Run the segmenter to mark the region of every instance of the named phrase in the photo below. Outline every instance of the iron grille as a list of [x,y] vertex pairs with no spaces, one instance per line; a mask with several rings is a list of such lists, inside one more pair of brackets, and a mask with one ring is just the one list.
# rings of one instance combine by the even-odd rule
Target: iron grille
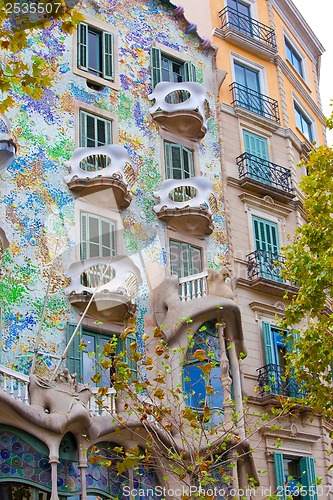
[[269,161],[248,153],[244,153],[236,158],[239,172],[239,178],[250,178],[277,188],[287,193],[292,193],[293,190],[292,185],[291,171],[287,168],[275,164]]
[[284,366],[272,364],[268,364],[258,369],[257,368],[258,376],[259,395],[263,396],[269,394],[298,398],[304,398],[306,395],[306,391],[301,390],[300,386],[293,377],[287,376]]
[[275,32],[272,28],[256,20],[229,7],[225,7],[219,14],[221,22],[221,29],[232,28],[249,37],[256,39],[275,50],[277,49]]
[[264,117],[274,121],[280,124],[278,105],[277,101],[269,97],[251,89],[243,85],[236,82],[234,82],[230,85],[230,89],[233,94],[233,98],[232,105],[242,107],[247,109],[250,111],[263,116]]

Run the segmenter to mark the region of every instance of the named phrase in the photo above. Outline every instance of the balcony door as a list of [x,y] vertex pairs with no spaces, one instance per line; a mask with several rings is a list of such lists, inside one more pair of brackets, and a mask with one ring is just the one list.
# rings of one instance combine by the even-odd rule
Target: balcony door
[[263,114],[263,106],[262,97],[260,89],[259,72],[253,69],[235,62],[234,65],[236,82],[237,84],[236,94],[236,98],[237,104],[248,109],[249,110],[259,114]]
[[248,175],[258,181],[267,184],[271,184],[271,175],[268,160],[269,160],[268,153],[267,139],[254,134],[244,130],[243,132],[245,152],[249,155],[246,159],[246,164]]
[[253,216],[253,229],[255,248],[257,254],[256,259],[260,267],[260,276],[269,279],[276,281],[282,281],[280,274],[280,267],[277,262],[280,252],[280,248],[278,236],[278,228],[277,224],[258,217]]
[[233,28],[243,33],[248,36],[252,36],[252,30],[251,15],[250,6],[245,3],[241,1],[235,0],[228,0],[227,5],[229,8],[228,13],[228,17],[229,25]]

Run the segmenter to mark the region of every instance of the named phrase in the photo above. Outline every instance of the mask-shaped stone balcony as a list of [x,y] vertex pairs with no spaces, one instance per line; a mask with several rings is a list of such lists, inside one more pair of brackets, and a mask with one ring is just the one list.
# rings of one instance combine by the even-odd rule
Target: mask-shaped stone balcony
[[179,83],[169,82],[159,82],[156,86],[151,94],[148,96],[149,100],[155,100],[154,104],[149,110],[154,120],[167,130],[183,137],[199,140],[204,137],[207,129],[206,124],[206,114],[205,110],[206,92],[204,88],[201,84],[194,82],[183,82]]
[[160,189],[154,193],[154,197],[158,200],[158,204],[153,208],[159,218],[172,227],[184,233],[189,233],[196,236],[208,235],[212,233],[213,229],[212,215],[217,211],[217,204],[212,183],[208,179],[201,177],[195,177],[186,179],[170,179],[163,182]]
[[96,257],[73,263],[69,268],[66,275],[71,279],[71,285],[65,290],[69,300],[69,303],[82,312],[88,307],[87,315],[96,319],[117,322],[121,322],[134,314],[136,308],[134,300],[141,282],[141,276],[139,270],[130,258],[123,256],[118,256],[113,258],[105,257]]
[[[135,169],[130,157],[125,148],[118,145],[106,145],[94,148],[83,147],[75,150],[70,161],[65,163],[71,173],[63,178],[70,189],[80,196],[84,196],[98,192],[100,203],[107,207],[114,208],[125,209],[130,205],[131,199],[130,190],[135,180]],[[103,190],[105,195],[103,200]],[[111,197],[110,190],[112,191]]]

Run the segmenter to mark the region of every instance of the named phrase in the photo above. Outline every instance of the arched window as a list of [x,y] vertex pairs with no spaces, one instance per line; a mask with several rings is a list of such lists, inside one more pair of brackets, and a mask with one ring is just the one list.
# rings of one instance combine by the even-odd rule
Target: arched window
[[[224,393],[221,378],[221,374],[220,361],[221,353],[218,334],[215,325],[211,322],[205,322],[194,335],[191,341],[186,355],[184,367],[184,389],[186,404],[197,411],[199,415],[204,413],[204,407],[209,407],[211,411],[211,417],[205,421],[205,425],[210,426],[216,426],[224,422],[223,406],[224,400]],[[207,370],[208,366],[212,369]]]

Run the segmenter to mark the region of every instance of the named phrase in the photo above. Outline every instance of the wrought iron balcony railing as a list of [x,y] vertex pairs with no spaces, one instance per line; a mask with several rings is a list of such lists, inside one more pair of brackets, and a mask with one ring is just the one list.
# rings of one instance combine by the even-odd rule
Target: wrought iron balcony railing
[[302,398],[306,396],[306,391],[301,390],[300,386],[293,377],[286,376],[285,368],[282,366],[273,364],[269,364],[258,369],[258,378],[259,394],[262,396],[270,394],[298,398]]
[[247,36],[255,39],[274,49],[277,49],[275,31],[268,26],[246,15],[241,13],[234,9],[226,6],[219,14],[221,22],[221,29],[232,28]]
[[268,279],[272,280],[276,282],[285,283],[281,276],[281,268],[284,261],[284,257],[278,254],[265,250],[258,249],[254,251],[247,255],[248,263],[247,267],[248,273],[248,279],[252,280],[259,277]]
[[288,193],[292,193],[293,190],[292,185],[291,171],[287,168],[275,164],[269,161],[248,153],[244,153],[236,158],[239,172],[239,178],[250,178],[262,183],[267,184]]
[[233,98],[232,105],[242,107],[250,111],[263,116],[264,117],[274,121],[277,123],[280,123],[278,104],[277,101],[265,95],[251,89],[243,85],[236,82],[234,82],[230,85],[230,89],[233,94]]

